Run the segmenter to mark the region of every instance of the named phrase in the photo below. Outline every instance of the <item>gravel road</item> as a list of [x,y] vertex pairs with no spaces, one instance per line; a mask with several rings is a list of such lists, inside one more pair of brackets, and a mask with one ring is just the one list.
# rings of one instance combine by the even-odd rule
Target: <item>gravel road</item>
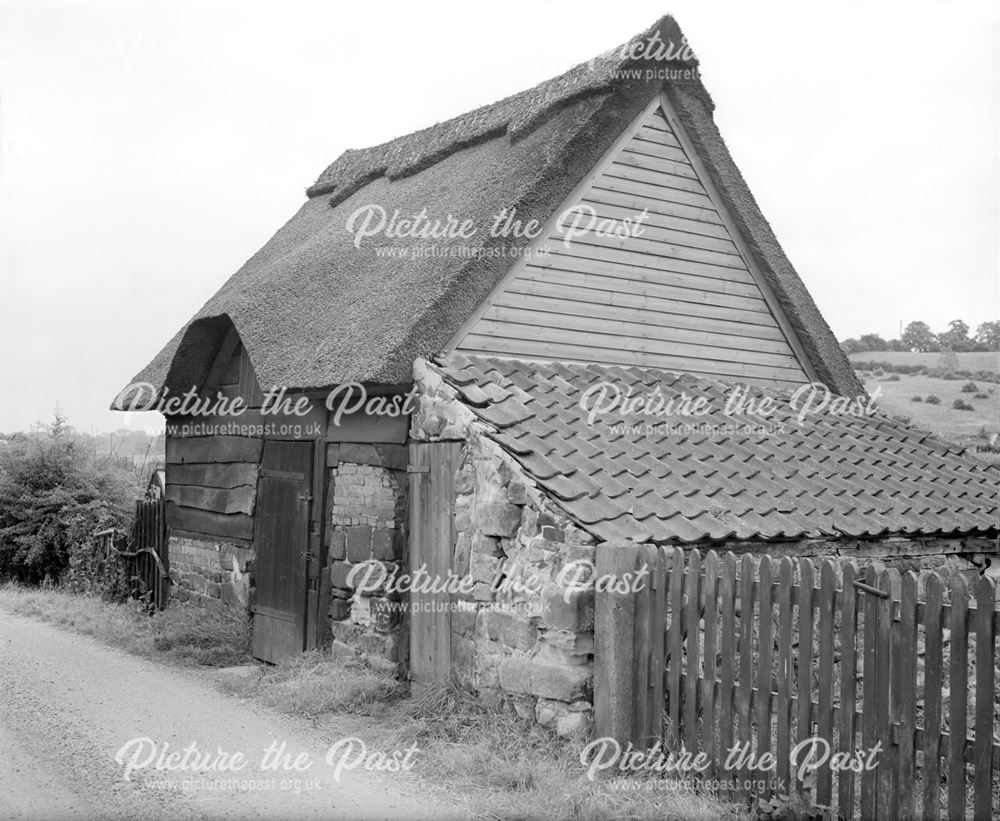
[[[379,760],[402,762],[419,758],[419,752],[375,750],[369,738],[365,757],[359,743],[313,730],[308,724],[229,697],[214,689],[206,673],[165,667],[36,621],[0,612],[0,819],[216,819],[371,819],[462,818],[463,814],[423,788],[412,774],[365,768]],[[272,763],[278,752],[288,753],[275,770],[261,765],[270,746]],[[286,770],[300,753],[307,757],[300,770]],[[355,724],[347,737],[363,736]],[[339,742],[329,763],[326,753]],[[172,768],[156,769],[157,761]]]

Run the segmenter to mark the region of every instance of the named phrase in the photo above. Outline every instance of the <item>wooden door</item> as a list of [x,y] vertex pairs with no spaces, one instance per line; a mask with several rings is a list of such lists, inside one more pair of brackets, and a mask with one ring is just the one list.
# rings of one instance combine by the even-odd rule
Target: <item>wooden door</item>
[[254,657],[273,663],[302,652],[305,646],[307,586],[307,562],[309,557],[308,524],[310,508],[313,446],[311,442],[267,440],[264,445],[255,515],[254,542],[256,557],[252,653]]
[[[416,578],[417,571],[423,569],[438,588],[451,571],[456,535],[454,524],[455,503],[454,474],[461,462],[461,444],[456,442],[410,444],[410,507],[409,548],[411,577]],[[447,593],[415,591],[411,593],[410,654],[410,678],[415,687],[448,680],[450,675],[451,661],[451,598]]]

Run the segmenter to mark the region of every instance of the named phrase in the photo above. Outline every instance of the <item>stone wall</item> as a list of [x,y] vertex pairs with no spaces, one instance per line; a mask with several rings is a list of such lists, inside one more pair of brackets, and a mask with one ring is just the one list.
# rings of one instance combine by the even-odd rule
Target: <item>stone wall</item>
[[213,541],[207,536],[202,539],[171,536],[168,548],[170,578],[173,584],[171,595],[176,601],[188,603],[206,608],[215,608],[224,604],[248,609],[251,601],[254,553],[252,549],[225,542]]
[[472,579],[467,592],[456,593],[452,615],[452,670],[457,681],[477,693],[487,703],[504,706],[568,737],[588,734],[592,721],[593,639],[593,593],[574,572],[589,577],[596,549],[594,539],[579,528],[549,502],[513,460],[491,441],[436,373],[418,361],[414,372],[421,389],[421,401],[411,425],[411,436],[418,441],[464,440],[461,464],[455,475],[455,529],[458,535],[453,550],[453,573]]
[[[329,641],[363,650],[373,658],[400,667],[405,663],[407,651],[398,597],[356,592],[358,567],[361,563],[379,562],[387,574],[396,574],[403,564],[406,514],[406,451],[402,446],[382,445],[354,446],[344,448],[329,465],[326,536],[328,554],[327,579],[329,583]],[[363,461],[346,461],[339,456]]]

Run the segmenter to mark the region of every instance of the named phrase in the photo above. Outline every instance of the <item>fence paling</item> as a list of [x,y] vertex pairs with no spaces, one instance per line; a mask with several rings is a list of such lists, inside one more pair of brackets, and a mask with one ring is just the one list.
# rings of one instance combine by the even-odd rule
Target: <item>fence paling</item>
[[[644,549],[640,555],[650,570],[649,590],[634,597],[635,667],[618,673],[642,684],[635,694],[635,741],[649,745],[660,735],[659,716],[664,714],[667,747],[707,753],[714,764],[707,774],[756,782],[768,773],[750,769],[745,760],[736,773],[718,768],[735,745],[742,755],[752,751],[756,761],[767,751],[776,753],[775,781],[754,792],[765,799],[776,783],[795,791],[806,785],[789,782],[788,753],[790,747],[815,735],[847,757],[881,746],[875,770],[835,773],[820,767],[815,783],[815,803],[837,807],[838,818],[901,818],[937,818],[945,805],[950,818],[991,816],[1000,749],[993,741],[997,615],[993,584],[984,577],[971,587],[959,578],[950,584],[948,603],[939,576],[928,574],[924,602],[919,601],[917,576],[868,568],[863,581],[853,563],[843,565],[839,588],[836,566],[827,559],[819,564],[819,583],[810,560],[799,560],[797,583],[790,560],[759,559],[709,552],[703,562],[696,550]],[[968,709],[970,638],[974,643],[976,705],[971,740]],[[918,726],[919,712],[917,662],[920,630],[925,645],[922,726]],[[942,711],[942,690],[946,676],[951,695],[946,717]],[[859,663],[863,673],[860,705],[856,685]],[[950,652],[944,657],[944,631],[951,633]],[[818,665],[817,685],[811,683],[814,659]],[[855,785],[860,781],[860,801],[855,805]],[[859,728],[862,746],[855,747]],[[970,808],[967,785],[973,788]]]
[[[736,641],[735,602],[736,592],[736,556],[728,552],[722,559],[723,568],[719,594],[722,602],[720,686],[718,691],[720,703],[719,710],[720,752],[724,757],[733,744],[735,663]],[[732,792],[727,788],[725,792],[728,796]],[[723,779],[729,774],[723,772]]]
[[989,818],[992,812],[992,771],[994,767],[993,736],[996,630],[993,616],[995,592],[989,580],[984,577],[978,580],[975,590],[977,604],[976,671],[976,705],[974,771],[974,813],[976,818]]
[[[949,623],[951,632],[949,674],[950,705],[949,730],[952,737],[963,739],[967,736],[967,693],[968,681],[967,654],[968,637],[966,630],[967,608],[967,584],[962,577],[954,577],[951,586],[951,609]],[[947,771],[948,789],[948,818],[964,819],[964,811],[966,787],[965,763],[962,755],[950,754]]]
[[126,563],[126,570],[129,578],[140,583],[138,589],[149,598],[149,603],[157,609],[164,609],[167,600],[169,579],[167,573],[167,545],[164,512],[164,500],[136,500],[135,520],[132,532],[131,550],[120,554]]
[[[799,741],[811,736],[811,714],[812,700],[811,693],[813,646],[813,594],[814,574],[812,561],[808,559],[799,559],[800,581],[798,603],[799,631],[799,660],[797,684],[797,713],[796,736]],[[800,790],[805,786],[800,779],[796,787]]]
[[690,551],[688,570],[686,574],[687,600],[685,627],[686,637],[685,670],[684,715],[685,745],[688,750],[695,750],[699,749],[697,690],[699,685],[698,670],[699,659],[700,591],[700,555],[698,551]]
[[793,628],[791,591],[792,587],[793,567],[791,560],[786,557],[781,560],[779,571],[778,602],[778,643],[776,711],[776,744],[777,766],[776,774],[779,784],[784,785],[786,792],[791,790],[790,757],[792,726],[791,663],[792,634]]
[[670,616],[667,643],[668,650],[667,671],[668,740],[674,749],[680,747],[680,684],[682,647],[681,618],[683,599],[684,565],[683,552],[679,549],[673,552],[669,576]]
[[[876,623],[872,628],[876,638],[875,665],[875,703],[880,707],[875,711],[875,744],[881,746],[880,765],[875,769],[876,792],[876,818],[895,819],[897,815],[897,804],[893,787],[893,773],[895,769],[894,749],[891,742],[890,667],[891,654],[892,600],[889,596],[870,596],[875,602]],[[883,571],[874,575],[874,587],[886,593],[890,590],[889,574]]]
[[711,763],[708,773],[710,778],[715,778],[717,774],[716,761],[717,757],[715,725],[716,649],[717,615],[717,592],[719,567],[718,556],[715,551],[708,551],[705,562],[703,593],[704,603],[704,667],[702,700],[703,710],[704,751]]
[[[744,555],[742,563],[740,585],[740,653],[739,686],[736,699],[737,713],[739,717],[739,740],[742,749],[749,750],[751,746],[751,734],[750,713],[753,667],[754,583],[754,560],[748,555]],[[737,772],[741,786],[738,792],[742,794],[746,791],[742,786],[748,779],[749,771],[745,765]]]
[[[772,663],[772,639],[771,635],[772,619],[772,601],[771,566],[769,561],[761,564],[760,570],[758,632],[758,657],[756,707],[757,735],[756,753],[759,760],[769,753],[771,737],[770,705]],[[761,791],[761,798],[770,798],[770,788],[765,783]]]
[[934,574],[926,582],[924,610],[925,645],[923,777],[924,782],[922,814],[924,818],[933,820],[940,817],[940,742],[941,720],[941,683],[943,662],[941,605],[942,589],[940,579]]
[[915,817],[915,790],[911,788],[915,781],[915,745],[917,681],[916,674],[917,646],[917,576],[912,572],[907,572],[901,579],[900,610],[900,623],[896,656],[897,660],[895,682],[897,696],[895,703],[900,730],[898,782],[899,798],[899,816],[902,821],[912,821]]
[[[834,568],[828,560],[821,564],[820,577],[820,589],[818,601],[819,621],[819,659],[818,704],[833,706],[834,664],[834,609],[836,589],[836,580]],[[817,802],[824,805],[831,804],[832,788],[832,771],[824,766],[817,772]],[[817,736],[827,741],[833,748],[833,710],[821,707],[817,720]]]
[[[845,705],[856,705],[857,685],[857,649],[856,638],[858,623],[858,593],[853,583],[858,575],[858,568],[851,562],[844,566],[842,576],[843,584],[840,602],[841,625],[840,738],[839,750],[842,754],[853,755],[855,748],[857,723],[855,709],[846,709]],[[838,804],[841,818],[853,817],[855,791],[855,778],[853,773],[847,772],[838,777]]]

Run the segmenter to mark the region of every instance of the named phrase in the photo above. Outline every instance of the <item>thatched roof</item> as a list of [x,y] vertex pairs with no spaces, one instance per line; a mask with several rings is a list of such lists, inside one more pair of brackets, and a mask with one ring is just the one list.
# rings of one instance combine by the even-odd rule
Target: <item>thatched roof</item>
[[[501,210],[515,208],[519,220],[547,220],[655,94],[665,88],[821,378],[837,392],[854,395],[862,390],[831,332],[777,242],[731,158],[712,120],[713,104],[697,75],[667,82],[627,79],[648,63],[617,48],[536,87],[426,129],[369,149],[347,151],[318,177],[300,210],[210,299],[133,381],[182,392],[203,379],[230,323],[234,324],[262,385],[309,389],[349,382],[396,384],[410,382],[413,359],[437,355],[508,270],[512,255],[396,257],[376,253],[371,243],[356,248],[346,220],[360,207],[374,203],[409,216],[425,208],[434,215],[451,215],[487,226]],[[664,43],[680,44],[684,39],[673,18],[665,17],[633,42],[656,36]],[[696,68],[697,60],[679,57],[669,67]],[[481,236],[484,248],[518,243]],[[380,240],[379,245],[411,246],[413,239]]]

